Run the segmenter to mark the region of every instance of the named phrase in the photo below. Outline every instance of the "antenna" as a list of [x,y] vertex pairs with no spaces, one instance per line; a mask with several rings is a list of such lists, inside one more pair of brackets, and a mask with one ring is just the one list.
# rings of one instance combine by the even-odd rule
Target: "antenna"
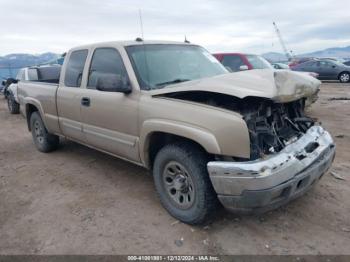
[[141,36],[143,40],[144,38],[143,27],[142,16],[141,9],[139,9],[139,16],[140,22]]
[[185,34],[185,38],[184,42],[186,43],[190,43],[190,41],[188,41],[186,36]]
[[[139,10],[139,14],[140,24],[141,34],[142,38],[141,39],[137,38],[136,41],[142,41],[143,49],[144,58],[146,70],[147,76],[147,85],[151,84],[150,83],[149,69],[148,64],[146,52],[146,48],[144,42],[143,24],[142,19],[142,13],[140,8]],[[150,89],[149,85],[148,88],[149,89]]]

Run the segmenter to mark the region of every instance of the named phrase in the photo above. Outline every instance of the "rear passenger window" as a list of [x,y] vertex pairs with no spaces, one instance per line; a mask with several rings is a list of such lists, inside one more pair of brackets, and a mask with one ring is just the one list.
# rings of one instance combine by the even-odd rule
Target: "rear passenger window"
[[90,68],[87,88],[92,89],[96,89],[97,83],[100,78],[111,76],[121,81],[125,81],[127,77],[126,71],[121,57],[119,53],[116,49],[112,48],[99,48],[95,50],[93,55]]
[[80,50],[76,51],[73,51],[70,56],[67,66],[65,74],[65,85],[71,87],[80,87],[85,63],[87,57],[88,51],[89,50]]
[[39,79],[38,74],[38,70],[35,68],[31,68],[29,69],[28,70],[28,80],[31,81],[38,81]]
[[25,80],[25,73],[24,69],[20,69],[16,77],[16,80]]
[[229,67],[233,72],[239,71],[240,66],[244,64],[240,56],[232,55],[225,55],[223,59],[222,63],[225,67]]

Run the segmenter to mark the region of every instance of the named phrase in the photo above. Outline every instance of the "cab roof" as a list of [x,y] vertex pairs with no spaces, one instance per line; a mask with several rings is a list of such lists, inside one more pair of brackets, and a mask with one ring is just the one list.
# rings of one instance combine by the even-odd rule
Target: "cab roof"
[[136,40],[116,41],[102,42],[96,43],[83,45],[72,48],[71,50],[82,49],[111,46],[124,46],[122,47],[139,45],[158,44],[167,44],[186,45],[192,45],[194,44],[183,42],[177,41],[173,41],[153,40],[145,40],[139,39],[141,40]]

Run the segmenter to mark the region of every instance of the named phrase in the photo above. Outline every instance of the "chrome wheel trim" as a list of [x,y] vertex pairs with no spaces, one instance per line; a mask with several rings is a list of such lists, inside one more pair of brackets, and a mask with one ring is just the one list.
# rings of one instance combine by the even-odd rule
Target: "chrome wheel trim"
[[344,74],[341,74],[340,78],[341,82],[348,82],[350,78],[350,75],[346,73],[342,73]]

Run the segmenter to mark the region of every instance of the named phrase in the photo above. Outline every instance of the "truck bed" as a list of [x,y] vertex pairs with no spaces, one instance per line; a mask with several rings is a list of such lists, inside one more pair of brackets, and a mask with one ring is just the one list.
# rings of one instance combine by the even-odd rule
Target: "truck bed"
[[[30,102],[38,108],[48,130],[55,132],[59,131],[57,110],[56,101],[56,95],[58,84],[54,83],[41,82],[37,81],[22,81],[18,83],[18,98],[21,105],[26,104]],[[26,108],[21,106],[21,111],[25,114]]]

